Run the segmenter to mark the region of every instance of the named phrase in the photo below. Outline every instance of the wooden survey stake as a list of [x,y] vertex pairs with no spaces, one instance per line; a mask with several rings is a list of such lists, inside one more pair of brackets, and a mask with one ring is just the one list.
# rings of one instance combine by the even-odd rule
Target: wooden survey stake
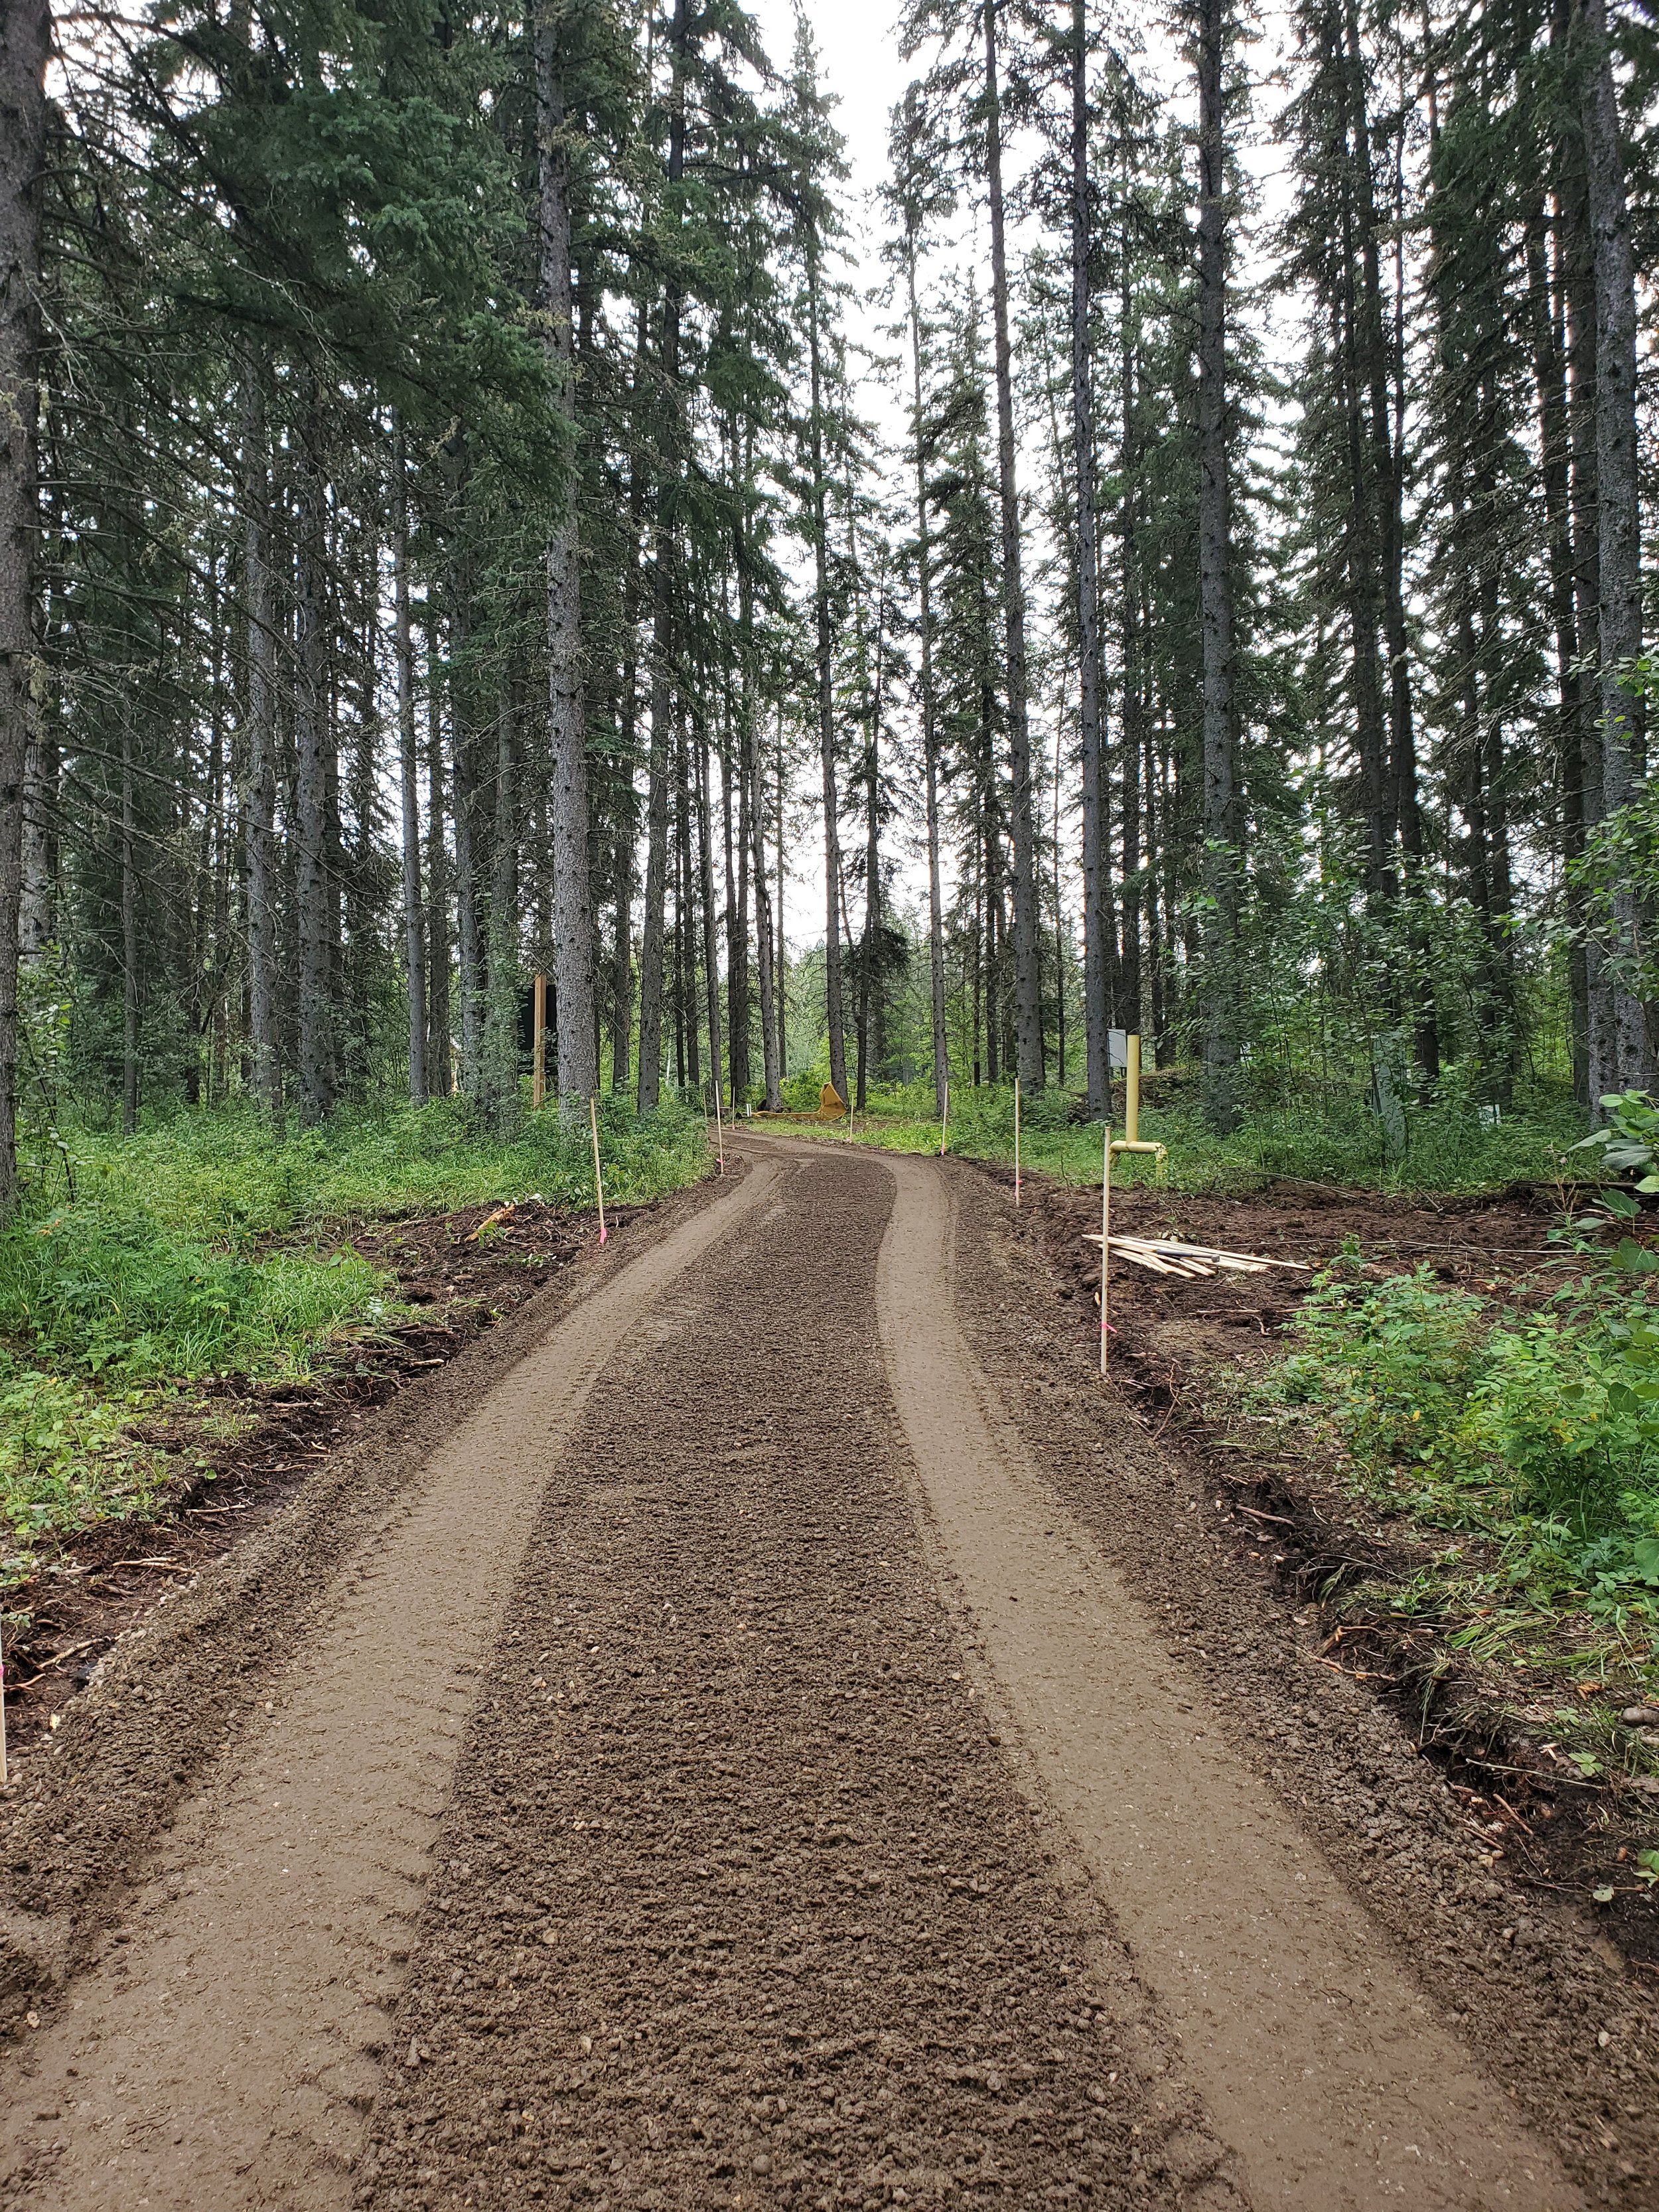
[[599,1134],[597,1124],[597,1097],[590,1094],[590,1120],[599,1231],[599,1242],[602,1247],[606,1241],[607,1232],[605,1218]]

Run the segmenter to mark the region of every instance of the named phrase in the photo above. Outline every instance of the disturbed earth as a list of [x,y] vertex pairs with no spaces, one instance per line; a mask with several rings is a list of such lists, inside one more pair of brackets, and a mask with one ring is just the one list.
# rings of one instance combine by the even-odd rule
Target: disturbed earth
[[1516,1890],[1396,1713],[1320,1658],[1316,1635],[1211,1523],[1203,1473],[1166,1455],[1144,1413],[1100,1385],[1066,1289],[1001,1189],[969,1169],[764,1137],[744,1139],[732,1175],[638,1218],[603,1253],[588,1249],[496,1333],[406,1390],[258,1530],[123,1638],[12,1793],[0,1934],[0,1995],[9,2008],[0,2205],[330,2208],[1029,2205],[1332,2208],[1659,2205],[1653,1994],[1597,1930]]

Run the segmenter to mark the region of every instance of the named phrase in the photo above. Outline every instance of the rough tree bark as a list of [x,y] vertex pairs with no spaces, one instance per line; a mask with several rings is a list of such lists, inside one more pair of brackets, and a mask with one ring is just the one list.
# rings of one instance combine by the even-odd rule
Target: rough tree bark
[[123,985],[123,1058],[122,1131],[131,1136],[136,1129],[139,1095],[139,960],[134,770],[130,707],[123,707],[120,811],[120,904]]
[[754,710],[754,675],[752,584],[745,566],[739,577],[739,618],[744,678],[740,707],[744,775],[751,853],[763,1073],[767,1111],[779,1111],[781,1106],[772,912],[764,837],[765,826],[757,719]]
[[323,487],[315,447],[319,428],[314,409],[309,409],[295,459],[298,492],[295,726],[296,837],[295,893],[298,959],[298,1036],[301,1118],[308,1127],[325,1120],[335,1103],[331,870],[331,704],[326,678],[326,626]]
[[1137,506],[1139,447],[1136,409],[1137,365],[1126,216],[1120,252],[1119,343],[1121,382],[1122,489],[1119,529],[1121,556],[1120,600],[1122,666],[1122,701],[1120,733],[1122,915],[1119,1018],[1132,1033],[1142,1030],[1141,908],[1147,892],[1139,881],[1141,842],[1140,761],[1142,741],[1139,563]]
[[[1550,264],[1552,224],[1541,199],[1529,213],[1525,232],[1527,280],[1535,392],[1539,413],[1539,469],[1547,526],[1551,611],[1554,634],[1558,708],[1556,751],[1561,796],[1563,858],[1569,865],[1581,856],[1583,846],[1583,759],[1585,716],[1574,600],[1567,389]],[[1574,942],[1569,954],[1569,1034],[1576,1094],[1583,1103],[1588,1097],[1586,974],[1582,942]],[[1565,897],[1570,921],[1583,927],[1582,896],[1570,886]]]
[[1238,866],[1234,729],[1234,649],[1231,574],[1231,496],[1227,453],[1226,339],[1227,295],[1224,81],[1229,0],[1199,0],[1198,79],[1200,106],[1199,324],[1200,437],[1199,527],[1203,671],[1203,767],[1206,911],[1202,997],[1203,1091],[1206,1115],[1212,1127],[1223,1132],[1237,1125]]
[[826,916],[825,995],[831,1085],[843,1102],[848,1101],[839,892],[842,864],[839,838],[839,800],[835,738],[832,632],[828,566],[827,505],[823,428],[823,373],[819,264],[816,239],[807,245],[808,332],[810,375],[810,436],[814,549],[814,592],[817,713],[823,813]]
[[1103,748],[1097,496],[1091,366],[1091,201],[1088,166],[1087,44],[1085,0],[1072,0],[1071,349],[1077,545],[1076,574],[1079,677],[1079,724],[1083,844],[1085,1064],[1088,1113],[1103,1119],[1109,1111],[1104,827],[1104,762]]
[[428,592],[427,605],[428,769],[428,1018],[427,1069],[428,1088],[433,1097],[447,1097],[453,1090],[452,1034],[450,986],[451,969],[448,895],[449,870],[445,834],[446,810],[441,702],[442,685],[436,623]]
[[410,1103],[422,1106],[427,1100],[425,920],[422,903],[415,675],[408,566],[408,507],[406,459],[402,423],[395,425],[392,462],[396,486],[393,502],[394,619],[399,752],[404,911],[409,1042],[408,1063]]
[[1012,349],[1001,164],[1001,126],[996,34],[996,0],[983,0],[988,199],[989,206],[1000,513],[1011,801],[1017,1063],[1021,1085],[1028,1095],[1042,1088],[1045,1079],[1041,995],[1041,957],[1038,929],[1024,603],[1012,392]]
[[[1601,806],[1609,814],[1636,798],[1642,777],[1636,701],[1622,678],[1642,651],[1638,464],[1636,409],[1636,299],[1623,151],[1604,0],[1583,0],[1583,22],[1587,39],[1582,108],[1587,159],[1589,212],[1593,244],[1596,325],[1596,448],[1601,720]],[[1608,1088],[1647,1087],[1654,1078],[1654,1059],[1643,1005],[1625,978],[1614,975],[1613,988]],[[1614,933],[1620,952],[1634,947],[1642,920],[1633,894],[1620,890],[1613,901]]]
[[562,1117],[585,1118],[586,1099],[599,1090],[593,921],[589,879],[588,811],[580,623],[580,549],[577,522],[576,404],[573,323],[568,149],[556,9],[548,3],[538,16],[535,36],[541,228],[540,292],[544,349],[550,370],[556,410],[568,441],[565,496],[547,547],[547,627],[550,700],[550,819],[553,871],[554,980],[558,1006],[557,1085]]
[[949,1075],[939,806],[939,776],[936,695],[934,684],[932,552],[923,411],[922,337],[917,283],[918,230],[914,209],[907,206],[903,244],[911,374],[911,423],[916,520],[919,623],[918,701],[921,723],[924,778],[925,832],[928,872],[928,930],[935,1115],[944,1117]]
[[[695,730],[695,806],[697,836],[697,865],[702,923],[702,951],[712,1087],[718,1110],[724,1114],[725,1091],[722,1068],[722,1030],[712,850],[711,806],[709,750],[705,726],[699,719]],[[695,1006],[690,1017],[695,1025]]]
[[250,357],[244,375],[242,483],[244,586],[246,629],[243,741],[246,781],[244,830],[249,981],[250,1081],[259,1111],[270,1130],[280,1133],[283,1117],[276,907],[278,863],[276,839],[275,704],[274,668],[276,616],[270,542],[267,422],[262,370]]
[[[660,1098],[669,776],[672,698],[672,666],[675,536],[674,487],[667,478],[678,469],[680,447],[678,352],[682,303],[678,281],[672,274],[664,289],[659,368],[666,418],[662,469],[655,498],[647,863],[640,972],[638,1098],[641,1111],[653,1109]],[[684,173],[685,136],[684,79],[690,20],[690,0],[676,0],[668,37],[672,74],[665,179],[676,217]]]
[[40,182],[45,149],[45,78],[51,40],[50,0],[9,0],[0,13],[0,1222],[15,1212],[18,1197],[15,1142],[18,1050],[18,986],[23,792],[31,710],[34,549],[37,526],[37,355],[40,329]]

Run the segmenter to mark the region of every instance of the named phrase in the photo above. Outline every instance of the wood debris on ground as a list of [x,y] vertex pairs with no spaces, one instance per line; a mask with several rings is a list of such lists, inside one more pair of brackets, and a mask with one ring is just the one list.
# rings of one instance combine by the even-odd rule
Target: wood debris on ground
[[[1257,1273],[1276,1267],[1309,1272],[1306,1263],[1185,1243],[1174,1239],[1114,1235],[1109,1239],[1110,1255],[1125,1259],[1153,1273],[1189,1279],[1207,1279],[1220,1273]],[[1105,1241],[1097,1231],[1085,1237],[1085,1241],[1101,1243]]]

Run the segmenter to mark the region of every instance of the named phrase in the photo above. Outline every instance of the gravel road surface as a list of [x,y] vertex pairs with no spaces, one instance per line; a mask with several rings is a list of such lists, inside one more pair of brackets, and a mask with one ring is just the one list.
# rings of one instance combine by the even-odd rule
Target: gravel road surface
[[[304,1615],[273,1567],[265,1663],[240,1653],[214,1747],[131,1864],[52,1909],[39,1868],[91,1785],[77,1731],[122,1774],[121,1735],[168,1726],[145,1689],[157,1667],[214,1698],[226,1632],[210,1606],[124,1654],[70,1719],[14,1830],[9,1952],[47,1956],[8,2062],[0,2203],[58,2208],[679,2207],[1092,2204],[1322,2212],[1655,2203],[1638,2115],[1652,2085],[1651,2039],[1615,1961],[1572,1960],[1583,2000],[1477,1975],[1455,2004],[1345,1860],[1339,1832],[1308,1814],[1170,1627],[1168,1594],[1095,1513],[1111,1463],[1077,1490],[1078,1424],[1119,1441],[1133,1418],[1092,1386],[1030,1267],[994,1275],[1001,1198],[960,1168],[763,1137],[739,1140],[739,1173],[569,1291],[428,1449]],[[1548,2063],[1529,2074],[1482,2006],[1526,2021]],[[1023,1334],[1054,1416],[1036,1419],[1007,1351]]]

